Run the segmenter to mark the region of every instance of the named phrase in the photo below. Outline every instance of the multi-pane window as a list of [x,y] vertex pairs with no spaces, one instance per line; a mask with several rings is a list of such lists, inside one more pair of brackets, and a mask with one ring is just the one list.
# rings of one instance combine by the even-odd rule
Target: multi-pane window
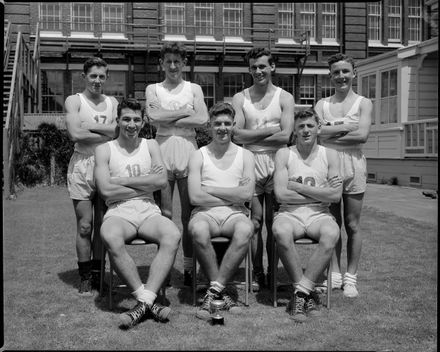
[[300,104],[310,105],[314,105],[315,97],[315,77],[313,76],[304,76],[304,74],[301,78],[300,87]]
[[337,10],[336,3],[322,3],[322,39],[336,39],[336,28]]
[[243,30],[243,3],[223,3],[223,23],[225,34],[231,36],[242,36]]
[[54,31],[61,31],[61,10],[60,3],[40,3],[39,10],[39,17],[41,24],[41,30]]
[[243,74],[239,73],[224,73],[223,77],[224,81],[223,87],[224,97],[225,101],[230,101],[235,94],[242,90],[244,85],[243,82]]
[[380,41],[381,39],[381,2],[369,2],[368,5],[368,39],[372,41]]
[[105,83],[103,93],[110,96],[114,96],[120,102],[126,95],[127,90],[126,87],[126,71],[116,71],[112,70],[109,75]]
[[124,23],[124,17],[125,19],[124,10],[124,3],[103,3],[102,8],[102,19],[103,25],[102,32],[119,33],[125,33]]
[[393,69],[393,70],[381,72],[381,88],[380,111],[380,120],[381,124],[397,123],[397,69]]
[[80,3],[72,2],[71,14],[72,24],[72,31],[83,32],[94,32],[94,20],[93,7],[93,3]]
[[388,27],[388,40],[397,42],[395,41],[401,42],[401,12],[402,11],[401,6],[401,0],[389,0],[388,11],[389,24]]
[[278,9],[278,15],[279,33],[279,37],[284,38],[294,38],[294,3],[280,3]]
[[421,41],[421,32],[422,14],[422,10],[420,0],[409,0],[408,7],[408,17],[409,23],[408,22],[409,41]]
[[315,24],[316,8],[316,4],[314,3],[301,3],[299,4],[300,12],[300,26],[302,31],[309,31],[310,33],[310,38],[315,38]]
[[278,77],[278,86],[290,93],[293,94],[294,89],[293,88],[293,75],[283,74],[279,74]]
[[322,76],[321,81],[321,97],[323,98],[331,96],[334,94],[334,88],[328,75],[324,75],[326,76]]
[[165,33],[172,34],[185,34],[185,3],[164,3],[164,15],[165,29]]
[[63,112],[64,102],[64,71],[41,70],[41,82],[42,92],[41,96],[42,100],[42,113]]
[[214,5],[213,3],[194,3],[194,18],[196,34],[201,35],[213,35],[213,29],[214,23],[213,19]]
[[[375,106],[376,96],[376,74],[372,74],[367,76],[362,77],[361,82],[361,94],[371,100],[373,104],[373,106]],[[375,123],[375,121],[374,114],[371,123],[373,126]]]
[[196,73],[195,76],[195,82],[201,86],[204,95],[204,99],[208,109],[209,109],[214,105],[215,101],[215,74],[213,73]]

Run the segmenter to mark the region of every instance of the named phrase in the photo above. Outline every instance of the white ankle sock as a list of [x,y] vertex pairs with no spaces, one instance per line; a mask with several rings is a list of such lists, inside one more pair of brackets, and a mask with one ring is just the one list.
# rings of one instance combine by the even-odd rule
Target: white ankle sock
[[212,288],[219,293],[221,293],[225,287],[225,286],[220,283],[216,281],[211,281],[210,283],[210,287]]
[[149,306],[153,305],[154,302],[157,296],[158,295],[153,292],[145,289],[143,284],[136,290],[132,292],[133,296],[139,301],[144,302]]
[[357,273],[355,274],[351,274],[347,272],[344,275],[343,280],[344,284],[355,285],[356,285],[357,281]]
[[295,292],[299,291],[304,293],[307,295],[309,295],[314,289],[315,285],[316,284],[304,276],[302,276],[301,280],[296,284],[296,288]]

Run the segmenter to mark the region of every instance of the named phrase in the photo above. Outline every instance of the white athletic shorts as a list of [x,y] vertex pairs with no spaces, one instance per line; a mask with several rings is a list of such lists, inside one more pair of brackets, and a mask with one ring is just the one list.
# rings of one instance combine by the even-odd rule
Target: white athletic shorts
[[127,221],[131,223],[137,230],[143,222],[150,218],[155,216],[162,215],[160,209],[154,202],[149,199],[131,199],[129,200],[121,201],[113,203],[108,206],[108,209],[103,218],[103,222],[107,219],[111,217],[117,217],[122,218]]
[[341,176],[343,180],[343,194],[358,194],[366,192],[367,176],[367,166],[366,159],[364,155],[360,149],[355,148],[353,149],[349,149],[338,151],[338,153],[340,160],[340,168]]
[[197,207],[193,209],[190,221],[192,221],[195,219],[200,219],[207,218],[214,221],[219,227],[220,230],[224,224],[228,221],[237,216],[248,216],[249,209],[244,206],[216,206],[214,207]]
[[197,144],[194,137],[176,136],[164,136],[156,135],[156,141],[158,142],[163,160],[168,174],[168,180],[172,181],[178,179],[184,178],[188,176],[188,166],[190,155],[193,151],[197,149]]
[[76,200],[93,200],[96,191],[96,187],[94,179],[94,168],[95,162],[94,155],[91,156],[79,153],[75,151],[70,160],[67,173],[67,185],[70,198]]
[[296,222],[303,227],[304,231],[307,232],[308,227],[313,223],[319,220],[324,220],[335,221],[334,217],[330,214],[328,206],[323,206],[320,204],[312,205],[281,205],[279,211],[275,215],[274,219],[274,223],[279,219],[283,218]]
[[267,151],[263,152],[254,152],[256,181],[255,186],[254,196],[260,195],[264,193],[271,193],[274,188],[274,184],[273,177],[275,166],[275,157],[276,151]]

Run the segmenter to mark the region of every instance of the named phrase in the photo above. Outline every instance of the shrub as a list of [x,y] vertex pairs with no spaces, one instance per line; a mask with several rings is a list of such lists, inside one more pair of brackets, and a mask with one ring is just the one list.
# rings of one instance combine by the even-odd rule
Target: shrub
[[26,133],[21,133],[20,140],[20,151],[17,157],[15,166],[17,181],[26,186],[34,186],[41,183],[48,183],[50,176],[50,165],[51,155],[55,160],[55,169],[54,182],[57,184],[65,184],[68,165],[73,151],[73,144],[68,137],[66,131],[59,130],[54,124],[41,123],[36,134]]

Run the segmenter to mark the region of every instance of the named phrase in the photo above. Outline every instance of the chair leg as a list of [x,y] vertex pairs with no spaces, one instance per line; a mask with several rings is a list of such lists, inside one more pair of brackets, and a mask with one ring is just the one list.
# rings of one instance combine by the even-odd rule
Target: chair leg
[[100,297],[103,297],[104,293],[103,290],[104,285],[105,269],[105,260],[106,252],[105,247],[102,243],[101,246],[101,259],[100,278],[100,287],[99,291]]
[[193,248],[192,267],[192,290],[193,302],[193,306],[196,306],[197,301],[196,297],[197,275],[197,259],[196,257],[195,246],[193,242]]
[[253,284],[252,286],[253,280],[253,272],[252,253],[252,249],[251,244],[249,244],[247,256],[248,264],[249,285],[249,290],[252,295],[253,293]]
[[327,275],[327,309],[330,309],[331,305],[331,300],[332,282],[332,258],[331,258],[329,263]]
[[273,237],[271,247],[272,245],[272,257],[273,261],[272,268],[272,276],[270,285],[272,286],[273,300],[273,307],[277,308],[277,275],[278,265],[275,263],[278,263],[278,257],[275,240]]
[[109,257],[109,262],[110,272],[108,296],[109,306],[109,310],[112,310],[113,308],[113,298],[112,294],[113,288],[113,269],[111,261]]
[[245,257],[245,306],[249,306],[249,259],[247,254]]

